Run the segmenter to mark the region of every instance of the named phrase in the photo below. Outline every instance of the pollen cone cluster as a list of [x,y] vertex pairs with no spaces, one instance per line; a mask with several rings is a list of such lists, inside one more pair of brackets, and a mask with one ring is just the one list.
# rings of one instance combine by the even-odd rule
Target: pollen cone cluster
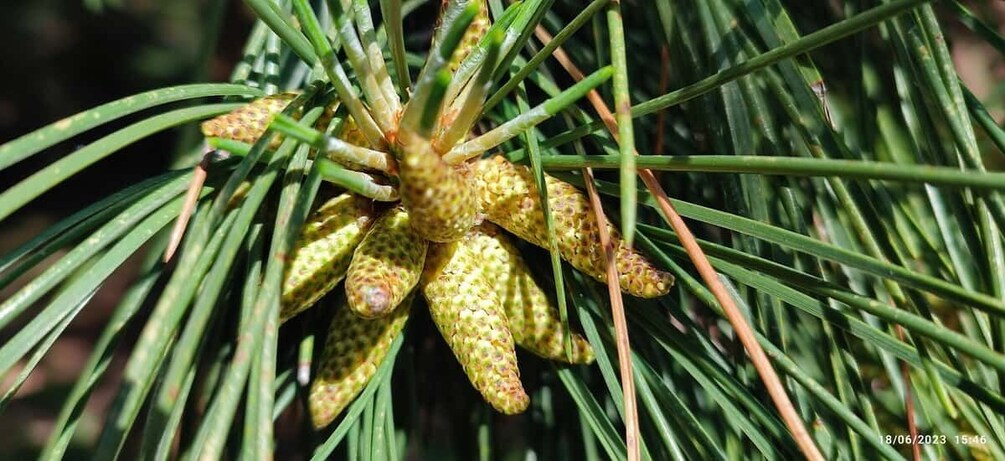
[[320,367],[311,386],[308,400],[313,424],[317,429],[326,426],[337,417],[350,402],[355,399],[375,373],[385,357],[394,338],[400,333],[408,318],[411,302],[410,298],[388,316],[374,319],[366,319],[359,317],[343,306],[337,310],[331,324],[322,354]]
[[290,255],[282,290],[280,321],[284,322],[312,305],[339,283],[346,273],[354,251],[373,221],[372,211],[367,203],[349,194],[342,194],[328,201],[309,217]]
[[403,132],[399,138],[399,192],[403,206],[410,213],[412,227],[418,235],[433,242],[449,242],[462,237],[478,222],[478,205],[466,165],[450,166],[434,150],[429,140],[415,133]]
[[355,251],[346,278],[345,288],[350,309],[359,316],[370,318],[385,315],[402,301],[405,297],[416,285],[421,275],[428,245],[427,241],[419,237],[411,230],[408,213],[399,206],[389,210],[376,220],[369,232]]
[[[472,169],[474,181],[482,211],[488,220],[531,243],[544,248],[549,248],[542,206],[530,168],[513,164],[499,155],[474,162]],[[600,245],[599,227],[587,197],[572,185],[546,175],[545,179],[550,209],[553,217],[558,246],[561,256],[576,268],[600,281],[605,281],[605,267],[603,251]],[[631,295],[646,298],[662,296],[668,292],[674,280],[670,273],[659,270],[643,256],[627,247],[614,226],[605,222],[616,252],[615,257],[621,290]]]
[[[328,147],[343,153],[329,157],[349,170],[362,169],[360,159],[372,153],[348,148],[344,143],[393,155],[394,168],[376,168],[367,184],[396,189],[401,201],[374,211],[372,202],[347,192],[328,201],[309,217],[288,259],[282,294],[281,322],[313,305],[345,278],[345,304],[335,312],[308,401],[315,427],[327,426],[356,398],[374,374],[407,320],[413,296],[421,290],[429,307],[431,317],[476,390],[497,410],[506,414],[520,413],[530,405],[521,381],[515,350],[516,345],[544,358],[571,363],[591,363],[595,354],[585,338],[566,329],[546,291],[534,279],[524,260],[503,229],[541,248],[549,246],[542,208],[547,205],[553,217],[560,256],[579,270],[603,282],[605,278],[605,262],[599,236],[601,224],[610,232],[615,249],[620,288],[631,295],[650,298],[666,294],[674,281],[671,275],[654,267],[644,256],[626,247],[612,224],[597,221],[587,197],[572,185],[546,175],[548,203],[543,205],[529,168],[512,164],[500,156],[454,165],[446,163],[434,143],[456,143],[482,108],[484,83],[475,88],[471,74],[445,85],[439,61],[434,61],[437,93],[414,94],[411,101],[437,101],[440,106],[416,107],[410,112],[379,110],[375,112],[390,148],[370,146],[353,119],[347,117],[335,135],[341,143],[325,137]],[[203,124],[203,134],[254,144],[281,110],[296,96],[295,92],[266,97]],[[477,1],[479,10],[447,65],[455,71],[490,28],[486,1]],[[387,102],[386,95],[363,87],[364,103]],[[350,61],[358,78],[375,70]],[[333,115],[331,106],[317,126],[324,130]],[[418,127],[412,121],[418,108],[424,118]],[[498,54],[500,42],[493,40],[489,55]],[[460,111],[468,124],[454,125]],[[382,60],[375,58],[370,61],[378,71]]]
[[483,223],[474,229],[469,238],[474,253],[479,255],[480,265],[486,280],[490,281],[496,295],[501,303],[507,319],[509,328],[517,345],[543,358],[573,363],[591,363],[594,358],[592,349],[587,341],[579,335],[570,332],[571,344],[571,357],[566,355],[565,344],[566,332],[555,308],[544,291],[533,278],[519,252],[501,231],[492,223]]
[[529,403],[529,398],[522,386],[514,348],[514,341],[499,300],[490,282],[481,270],[482,261],[472,238],[469,236],[454,242],[431,245],[422,282],[422,290],[427,301],[432,319],[451,348],[473,385],[496,410],[506,414],[515,414],[524,411]]

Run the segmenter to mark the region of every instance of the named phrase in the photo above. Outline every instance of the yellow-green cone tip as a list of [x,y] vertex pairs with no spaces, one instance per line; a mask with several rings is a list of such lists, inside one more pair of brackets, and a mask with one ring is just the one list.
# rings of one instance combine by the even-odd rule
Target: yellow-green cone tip
[[355,248],[360,243],[373,220],[372,212],[367,202],[350,194],[343,194],[328,201],[308,218],[289,258],[286,269],[281,300],[280,321],[284,322],[311,306],[337,285],[346,274]]
[[500,303],[491,285],[480,269],[481,259],[474,249],[469,238],[450,243],[430,245],[421,286],[429,307],[431,317],[459,361],[472,384],[489,404],[503,414],[516,414],[525,411],[530,401],[520,380],[513,337],[509,329]]
[[[471,0],[478,4],[479,10],[465,32],[457,48],[453,53],[450,60],[447,65],[452,72],[456,70],[467,56],[477,47],[478,43],[485,34],[491,25],[487,2],[483,0]],[[449,4],[449,0],[442,0],[440,14],[437,21],[437,29],[442,22],[442,17]],[[437,45],[434,41],[431,49],[436,49]]]
[[[298,94],[287,92],[273,95],[258,99],[229,113],[214,118],[202,123],[201,128],[203,135],[207,137],[217,137],[252,144],[256,142],[266,130],[276,114],[281,113]],[[270,148],[277,148],[281,142],[281,137],[277,136],[270,142]]]
[[320,367],[310,389],[308,403],[313,425],[319,429],[328,425],[356,398],[376,372],[384,359],[393,341],[401,331],[409,316],[411,297],[394,311],[392,315],[376,319],[360,318],[344,307],[337,311],[332,321],[321,357]]
[[[485,218],[534,245],[549,248],[542,206],[532,172],[527,167],[513,164],[500,155],[472,163],[472,172],[481,208]],[[599,226],[588,199],[581,191],[569,184],[547,175],[545,179],[551,213],[553,217],[558,246],[562,258],[581,271],[602,282],[606,281],[605,263],[599,235]],[[616,228],[609,222],[605,222],[616,252],[615,259],[621,291],[631,295],[644,298],[658,297],[667,294],[674,281],[672,274],[658,269],[642,255],[626,246]]]
[[512,334],[517,345],[541,357],[569,363],[591,363],[594,359],[594,353],[589,343],[581,335],[570,332],[571,344],[571,357],[567,356],[565,349],[565,331],[557,310],[550,301],[546,293],[535,281],[519,252],[496,225],[486,222],[475,228],[470,237],[475,253],[479,255],[482,270],[487,280],[491,281],[495,292],[502,304]]
[[409,213],[411,226],[418,235],[433,242],[449,242],[464,236],[478,221],[478,205],[466,165],[450,166],[435,152],[429,140],[410,132],[402,132],[398,139],[398,172],[401,182],[399,189],[402,204]]
[[348,303],[352,311],[358,315],[369,318],[386,315],[415,287],[421,275],[428,245],[428,242],[415,234],[410,227],[408,213],[399,206],[389,210],[375,221],[369,232],[355,251],[347,273],[345,286]]

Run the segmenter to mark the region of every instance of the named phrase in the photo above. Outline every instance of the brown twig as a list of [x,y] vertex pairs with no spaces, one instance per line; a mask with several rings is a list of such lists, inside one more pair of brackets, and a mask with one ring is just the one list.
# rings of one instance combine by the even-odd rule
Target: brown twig
[[[918,434],[918,429],[915,417],[915,412],[912,387],[909,364],[905,361],[900,361],[901,372],[904,383],[904,392],[905,410],[912,448],[912,459],[916,461],[921,461],[921,452]],[[906,341],[903,327],[900,325],[896,325],[895,330],[901,343]]]
[[[592,169],[584,168],[583,173],[592,208],[597,219],[607,272],[607,283],[614,324],[619,366],[622,384],[626,440],[629,461],[638,461],[640,457],[639,441],[641,437],[631,360],[631,351],[618,275],[614,260],[615,256],[608,229],[600,223],[607,222],[593,179]],[[534,32],[545,45],[552,37],[539,25]],[[575,80],[579,81],[586,77],[573,65],[569,71]],[[596,98],[602,102],[598,93],[594,90],[587,94],[591,101]],[[562,56],[568,60],[560,47],[554,51],[553,56]]]
[[206,153],[203,157],[201,161],[194,167],[192,180],[189,184],[183,204],[178,217],[173,226],[164,255],[163,261],[166,263],[170,261],[177,250],[183,237],[189,221],[196,205],[203,186],[205,182],[210,161],[210,153]]
[[[681,216],[677,213],[661,186],[651,171],[647,169],[639,169],[638,172],[650,193],[656,200],[664,216],[674,230],[703,280],[719,303],[740,341],[746,350],[768,393],[800,449],[806,458],[815,461],[824,459],[794,407],[770,361],[757,341],[752,329],[723,284]],[[593,89],[587,97],[613,137],[617,140],[618,132],[615,118],[599,94]],[[582,80],[583,74],[565,53],[562,47],[557,47],[552,55],[576,81]],[[535,35],[545,44],[552,39],[549,33],[540,26],[535,29]]]
[[[638,419],[638,412],[631,359],[631,351],[622,295],[615,260],[615,252],[607,226],[598,224],[602,249],[604,253],[608,290],[615,332],[619,366],[621,376],[624,406],[624,416],[626,428],[626,444],[629,461],[636,461],[640,459],[640,429]],[[592,209],[599,224],[607,222],[594,181],[592,168],[583,168],[583,174]]]

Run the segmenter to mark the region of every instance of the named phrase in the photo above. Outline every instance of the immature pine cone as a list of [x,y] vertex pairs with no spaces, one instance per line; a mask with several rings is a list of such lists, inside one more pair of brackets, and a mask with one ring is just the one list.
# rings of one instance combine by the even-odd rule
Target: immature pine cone
[[365,201],[347,193],[329,200],[308,218],[290,256],[282,289],[280,320],[284,322],[312,305],[338,284],[345,275],[351,260],[353,251],[362,239],[373,220],[372,212]]
[[399,206],[389,210],[376,220],[367,234],[355,251],[347,273],[345,286],[348,303],[352,311],[358,315],[369,318],[386,315],[415,287],[421,275],[428,245],[427,241],[416,235],[410,227],[408,213]]
[[487,280],[491,281],[495,292],[503,306],[510,330],[517,345],[543,358],[573,363],[591,363],[594,358],[593,350],[585,338],[575,333],[570,333],[572,344],[570,361],[565,352],[565,331],[556,309],[550,302],[546,293],[535,281],[519,252],[496,225],[486,222],[475,228],[470,237],[475,253],[479,255],[482,270]]
[[469,239],[465,238],[455,242],[431,245],[421,286],[429,307],[431,317],[459,361],[472,384],[495,409],[505,414],[514,414],[525,411],[530,401],[521,383],[513,341],[504,313],[490,282],[486,280],[480,268],[482,261]]
[[[473,162],[472,171],[482,211],[487,219],[534,245],[549,248],[543,212],[538,191],[530,168],[513,164],[500,155]],[[562,258],[581,271],[603,282],[606,277],[604,257],[600,242],[599,227],[587,197],[572,185],[546,175],[545,179],[551,213],[553,217],[558,246]],[[625,246],[614,226],[605,222],[615,249],[616,266],[620,277],[620,286],[623,291],[634,296],[649,298],[661,296],[668,292],[673,283],[673,277],[670,273],[659,270],[643,256]]]

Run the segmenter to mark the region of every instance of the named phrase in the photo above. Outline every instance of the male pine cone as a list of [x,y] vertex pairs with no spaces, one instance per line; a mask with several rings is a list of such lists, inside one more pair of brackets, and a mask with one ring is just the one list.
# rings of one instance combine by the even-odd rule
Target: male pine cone
[[356,249],[346,276],[345,288],[350,309],[358,315],[369,318],[386,315],[399,304],[416,285],[421,275],[428,245],[427,241],[418,236],[412,231],[408,213],[399,206],[389,210],[376,220],[367,235]]
[[[481,208],[487,219],[530,243],[545,248],[549,246],[540,196],[529,167],[512,164],[500,155],[472,163],[472,172]],[[545,179],[558,247],[561,257],[581,271],[602,282],[606,280],[605,261],[600,243],[599,226],[588,199],[582,192],[570,184],[546,175]],[[673,275],[658,269],[643,256],[625,245],[615,227],[609,222],[605,222],[615,249],[615,260],[621,289],[631,295],[644,298],[652,298],[666,295],[673,283]]]
[[280,320],[284,322],[311,306],[340,282],[348,269],[354,250],[362,239],[373,220],[372,212],[365,201],[347,193],[329,200],[310,216],[294,246],[286,271],[282,291]]
[[505,414],[515,414],[524,411],[529,403],[529,398],[521,384],[513,337],[508,327],[507,320],[490,281],[486,280],[480,268],[480,258],[469,237],[454,242],[431,245],[421,287],[428,304],[432,319],[459,361],[472,384],[495,409]]
[[313,423],[316,428],[327,426],[356,398],[373,376],[384,359],[392,342],[401,331],[408,319],[411,301],[410,297],[388,316],[375,319],[365,319],[358,316],[345,306],[340,306],[331,323],[323,352],[319,369],[310,390],[308,402]]
[[[543,358],[573,363],[591,363],[594,358],[593,350],[585,338],[575,333],[567,332],[563,325],[556,309],[549,300],[545,291],[537,284],[517,249],[495,225],[485,222],[473,230],[469,237],[475,253],[479,255],[483,274],[490,281],[507,317],[508,325],[516,344]],[[571,341],[571,356],[566,355],[566,332]]]

